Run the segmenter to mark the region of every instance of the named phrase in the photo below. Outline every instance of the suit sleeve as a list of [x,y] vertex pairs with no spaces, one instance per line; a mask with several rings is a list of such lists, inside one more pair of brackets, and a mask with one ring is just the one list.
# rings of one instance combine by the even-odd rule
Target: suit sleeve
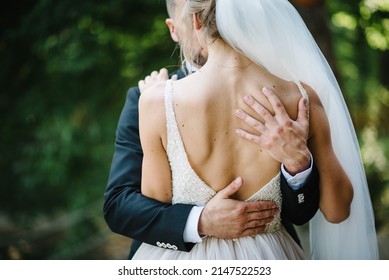
[[319,208],[319,201],[320,197],[319,188],[319,174],[315,162],[313,162],[312,171],[303,186],[301,186],[298,190],[294,190],[288,186],[288,184],[284,176],[281,176],[282,207],[281,213],[282,219],[296,225],[302,225],[308,222],[316,213]]
[[179,250],[188,251],[192,248],[194,244],[183,242],[183,233],[188,215],[193,206],[180,204],[165,204],[155,200],[143,196],[140,191],[141,181],[141,172],[143,153],[141,147],[139,136],[138,111],[138,102],[140,93],[138,88],[131,88],[127,93],[127,98],[119,120],[116,135],[115,150],[113,158],[107,187],[104,194],[104,217],[110,229],[114,232],[139,241],[155,245],[159,242],[172,245]]

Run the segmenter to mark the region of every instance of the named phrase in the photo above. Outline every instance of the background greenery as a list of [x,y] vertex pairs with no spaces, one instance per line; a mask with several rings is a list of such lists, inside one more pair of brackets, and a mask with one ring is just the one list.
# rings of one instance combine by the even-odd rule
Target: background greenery
[[[112,235],[102,217],[102,199],[113,153],[116,125],[124,102],[127,89],[153,70],[163,67],[175,69],[178,64],[176,47],[171,40],[164,22],[166,16],[164,0],[89,0],[77,1],[23,0],[4,4],[0,12],[0,116],[0,259],[101,259],[121,257],[101,248],[120,246],[112,243]],[[389,51],[389,0],[330,0],[325,5],[298,7],[337,74],[357,130],[376,214],[377,231],[387,237],[389,209],[389,120]]]

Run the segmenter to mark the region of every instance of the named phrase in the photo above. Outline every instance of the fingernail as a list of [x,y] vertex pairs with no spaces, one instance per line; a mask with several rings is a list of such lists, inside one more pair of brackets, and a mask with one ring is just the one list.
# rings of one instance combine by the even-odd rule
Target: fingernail
[[237,184],[241,184],[242,179],[240,178],[242,177],[239,177],[235,179],[234,183]]
[[242,130],[238,129],[237,128],[236,133],[238,136],[243,136],[243,134]]
[[252,97],[247,95],[245,96],[244,97],[244,101],[245,101],[250,104],[252,104],[254,102]]
[[264,87],[262,91],[263,91],[264,94],[266,94],[270,93],[270,88],[268,87]]
[[241,109],[237,109],[235,112],[235,115],[240,118],[244,118],[244,113]]

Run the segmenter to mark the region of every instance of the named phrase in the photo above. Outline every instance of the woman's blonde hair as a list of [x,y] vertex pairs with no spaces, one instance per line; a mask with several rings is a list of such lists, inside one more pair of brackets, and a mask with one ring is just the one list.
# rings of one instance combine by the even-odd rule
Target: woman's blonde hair
[[183,17],[182,21],[185,26],[186,30],[181,43],[181,50],[182,58],[187,60],[200,66],[205,65],[206,59],[200,53],[201,49],[193,47],[192,40],[194,34],[193,25],[193,14],[197,14],[199,20],[202,26],[205,30],[205,37],[214,40],[220,38],[220,35],[217,28],[216,19],[216,0],[186,0],[183,13]]

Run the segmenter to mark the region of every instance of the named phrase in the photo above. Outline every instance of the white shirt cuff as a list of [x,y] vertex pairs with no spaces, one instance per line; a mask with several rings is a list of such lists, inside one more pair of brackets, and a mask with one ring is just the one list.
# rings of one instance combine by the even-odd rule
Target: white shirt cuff
[[198,230],[198,224],[200,216],[201,213],[204,208],[203,206],[194,206],[191,210],[188,216],[188,217],[184,230],[183,234],[183,238],[184,242],[189,243],[198,243],[202,241],[204,239],[199,235]]
[[284,165],[282,163],[281,167],[281,170],[289,186],[290,187],[294,190],[298,190],[305,182],[311,173],[312,172],[313,160],[312,154],[310,154],[310,167],[304,171],[301,172],[296,174],[295,176],[290,175],[285,169]]

